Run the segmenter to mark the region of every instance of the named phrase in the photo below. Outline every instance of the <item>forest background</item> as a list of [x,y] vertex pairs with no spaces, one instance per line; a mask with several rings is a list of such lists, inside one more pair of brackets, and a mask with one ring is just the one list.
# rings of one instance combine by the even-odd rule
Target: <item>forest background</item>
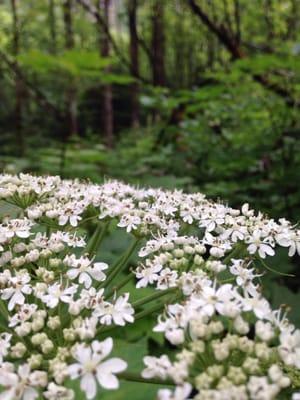
[[[97,182],[113,178],[140,185],[184,190],[188,192],[201,191],[209,197],[239,207],[245,202],[274,218],[286,218],[297,224],[300,217],[300,0],[0,0],[0,170],[8,173],[29,172],[40,174],[59,174],[63,177],[87,179]],[[300,327],[300,316],[296,309],[300,299],[299,256],[288,259],[285,250],[268,261],[270,269],[281,271],[268,273],[266,292],[275,307],[286,302],[292,306],[291,319]],[[117,243],[109,251],[114,251],[121,246]],[[293,278],[281,274],[294,274]]]

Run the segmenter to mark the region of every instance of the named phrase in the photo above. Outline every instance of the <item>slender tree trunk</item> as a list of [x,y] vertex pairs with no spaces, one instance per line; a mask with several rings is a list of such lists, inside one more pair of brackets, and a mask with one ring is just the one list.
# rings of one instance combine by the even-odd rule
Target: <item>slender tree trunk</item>
[[[15,78],[15,123],[16,139],[17,151],[19,156],[23,156],[25,152],[25,141],[22,123],[23,104],[24,88],[22,82],[17,75]],[[11,0],[11,4],[13,19],[13,28],[12,26],[13,34],[13,53],[16,58],[19,55],[20,49],[20,43],[19,22],[17,4],[17,0]]]
[[267,35],[268,41],[272,41],[274,38],[275,33],[274,32],[274,25],[272,16],[273,6],[273,1],[271,0],[264,0],[264,16],[266,24],[267,30]]
[[[103,126],[105,137],[106,143],[108,147],[112,147],[114,137],[113,133],[114,129],[114,124],[113,117],[114,119],[113,101],[112,84],[107,84],[103,86],[102,105]],[[110,43],[108,38],[106,34],[103,30],[103,26],[100,26],[100,52],[102,57],[109,57],[110,53]],[[103,13],[104,21],[109,30],[109,20],[110,0],[100,0],[99,5],[99,12]],[[107,66],[107,72],[110,72],[111,68]]]
[[[68,136],[76,136],[78,133],[78,105],[77,92],[76,85],[71,83],[69,88],[67,89],[66,98],[66,102],[68,113]],[[73,50],[75,42],[74,40],[73,19],[73,0],[65,0],[63,4],[63,13],[65,32],[65,48],[68,50]]]
[[160,0],[153,0],[152,19],[152,51],[153,57],[152,64],[153,82],[154,86],[165,86],[166,82],[165,69],[165,44],[164,21],[164,2]]
[[299,24],[299,10],[300,6],[298,0],[290,0],[291,4],[291,13],[287,21],[287,28],[286,39],[296,40]]
[[57,43],[56,26],[55,7],[54,0],[49,0],[49,20],[50,40],[50,50],[52,54],[55,54],[57,49]]
[[[139,61],[138,46],[139,48],[137,29],[137,0],[129,0],[128,3],[129,32],[130,34],[130,48],[131,70],[132,76],[139,76]],[[139,116],[140,112],[139,107],[139,86],[138,82],[134,82],[131,86],[131,123],[134,128],[139,127]]]
[[65,0],[63,4],[63,13],[65,32],[65,46],[67,49],[71,49],[74,47],[74,43],[73,22],[72,10],[73,6],[73,0]]
[[242,44],[241,43],[241,7],[240,0],[234,0],[234,16],[236,31],[236,35],[235,35],[238,45]]

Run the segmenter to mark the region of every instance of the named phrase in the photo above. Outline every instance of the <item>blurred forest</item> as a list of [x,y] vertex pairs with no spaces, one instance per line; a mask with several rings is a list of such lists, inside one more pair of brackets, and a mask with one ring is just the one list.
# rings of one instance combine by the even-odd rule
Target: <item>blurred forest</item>
[[[0,0],[0,167],[2,171],[15,173],[20,171],[83,178],[98,182],[111,177],[134,183],[203,192],[210,197],[238,206],[245,202],[273,217],[285,217],[297,224],[300,217],[300,32],[300,0]],[[297,312],[300,295],[299,257],[289,261],[284,251],[269,261],[270,268],[297,275],[293,279],[277,273],[270,274],[267,290],[274,307],[284,302],[294,306],[291,319],[300,326],[300,316]]]
[[214,198],[220,198],[234,206],[247,202],[275,217],[286,217],[297,223],[300,216],[300,123],[299,119],[300,99],[300,0],[17,0],[0,0],[0,169],[10,172],[29,171],[39,173],[60,174],[65,177],[77,177],[100,181],[106,177],[114,177],[136,183],[195,191],[199,190]]

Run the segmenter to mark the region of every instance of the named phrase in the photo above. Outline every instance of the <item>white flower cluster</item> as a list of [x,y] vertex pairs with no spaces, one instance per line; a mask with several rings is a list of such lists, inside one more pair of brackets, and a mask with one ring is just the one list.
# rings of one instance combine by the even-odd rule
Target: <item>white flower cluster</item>
[[[253,263],[274,255],[277,246],[287,247],[290,256],[300,252],[300,231],[283,218],[277,222],[253,211],[246,203],[240,211],[223,204],[209,201],[201,193],[186,195],[179,191],[170,192],[157,189],[140,189],[114,181],[101,185],[65,180],[55,177],[36,177],[20,173],[20,176],[0,175],[0,202],[12,205],[9,214],[3,217],[0,226],[0,384],[2,391],[0,398],[33,400],[38,398],[72,400],[76,393],[65,383],[79,378],[81,389],[89,400],[95,398],[99,387],[114,389],[119,388],[119,378],[130,379],[130,374],[123,373],[128,363],[117,357],[107,358],[113,350],[113,328],[123,326],[147,315],[161,313],[153,330],[163,334],[173,347],[172,351],[157,357],[144,357],[145,367],[140,378],[173,384],[174,388],[158,390],[158,400],[276,399],[281,394],[293,395],[300,376],[300,334],[281,311],[273,311],[258,283],[261,273],[256,270]],[[107,230],[114,226],[124,229],[133,240],[133,244],[112,266],[95,258]],[[138,288],[153,287],[153,294],[130,304],[130,294],[123,289],[131,278]],[[130,258],[136,249],[140,260],[136,268],[125,276]],[[150,301],[155,301],[155,307],[146,307]],[[90,234],[91,226],[96,222],[97,227]]]

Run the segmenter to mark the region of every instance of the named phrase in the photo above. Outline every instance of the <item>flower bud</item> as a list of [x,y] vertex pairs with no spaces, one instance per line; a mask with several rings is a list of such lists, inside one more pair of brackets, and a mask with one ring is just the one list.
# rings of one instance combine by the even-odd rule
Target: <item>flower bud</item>
[[29,322],[24,322],[24,323],[19,326],[18,325],[15,329],[15,333],[16,332],[18,336],[23,337],[27,335],[31,332],[31,323]]
[[49,317],[47,324],[47,328],[48,327],[53,330],[55,330],[60,327],[60,320],[59,316],[55,316],[53,317]]
[[27,361],[31,368],[32,369],[38,368],[41,365],[43,358],[41,354],[32,354]]
[[21,342],[19,342],[12,346],[11,351],[11,356],[15,358],[19,358],[23,357],[23,356],[26,352],[26,346]]
[[48,354],[49,353],[53,350],[54,346],[51,340],[48,339],[44,341],[41,345],[41,349],[44,354]]
[[65,340],[68,341],[74,341],[76,338],[76,334],[74,329],[70,328],[69,329],[65,328],[63,331],[63,335]]
[[44,327],[44,319],[42,318],[35,318],[32,323],[32,329],[34,332],[38,332],[40,330]]

